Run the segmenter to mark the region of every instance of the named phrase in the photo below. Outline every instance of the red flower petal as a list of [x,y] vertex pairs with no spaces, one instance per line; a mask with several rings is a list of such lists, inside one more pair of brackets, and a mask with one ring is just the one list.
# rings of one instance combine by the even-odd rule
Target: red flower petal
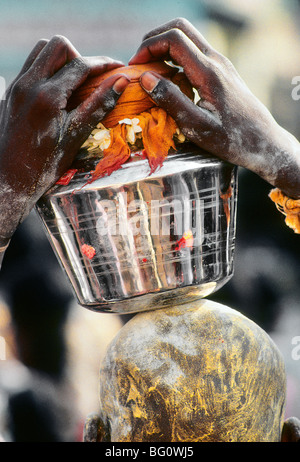
[[81,247],[81,251],[83,255],[87,256],[87,258],[91,259],[95,256],[96,252],[94,248],[94,247],[91,246],[86,244],[83,244]]

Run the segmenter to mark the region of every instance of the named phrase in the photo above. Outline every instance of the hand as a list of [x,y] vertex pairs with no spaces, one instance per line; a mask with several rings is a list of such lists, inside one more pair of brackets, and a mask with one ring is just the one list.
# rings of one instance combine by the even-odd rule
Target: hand
[[284,423],[282,431],[282,436],[281,441],[284,442],[300,442],[300,421],[298,418],[294,417],[289,417],[288,419],[284,421]]
[[117,74],[105,80],[86,100],[71,111],[66,110],[69,97],[88,77],[98,75],[108,70],[123,66],[123,64],[106,57],[83,58],[66,38],[56,35],[50,41],[44,40],[39,41],[27,59],[20,73],[11,85],[0,107],[0,246],[4,247],[21,221],[27,216],[37,200],[70,166],[79,149],[94,127],[115,105],[118,98],[129,82],[127,77]]
[[176,121],[181,130],[188,139],[214,155],[237,165],[250,169],[291,197],[300,197],[300,146],[298,141],[290,134],[277,124],[267,109],[250,91],[229,60],[216,51],[190,23],[183,19],[176,19],[148,33],[137,51],[128,64],[145,63],[161,59],[170,61],[182,67],[191,84],[198,92],[201,100],[196,104],[191,101],[171,82],[153,73],[146,73],[141,76],[141,84],[158,106],[164,108]]

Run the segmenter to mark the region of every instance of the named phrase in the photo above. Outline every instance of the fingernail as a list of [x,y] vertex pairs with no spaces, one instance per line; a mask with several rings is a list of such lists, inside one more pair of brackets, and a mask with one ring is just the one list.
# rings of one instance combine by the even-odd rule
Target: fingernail
[[141,77],[141,83],[143,87],[146,91],[151,92],[154,90],[158,83],[159,83],[160,79],[154,75],[155,74],[149,72],[145,72]]
[[115,82],[113,86],[113,90],[117,93],[121,94],[125,89],[130,82],[130,81],[127,77],[123,76],[122,76]]

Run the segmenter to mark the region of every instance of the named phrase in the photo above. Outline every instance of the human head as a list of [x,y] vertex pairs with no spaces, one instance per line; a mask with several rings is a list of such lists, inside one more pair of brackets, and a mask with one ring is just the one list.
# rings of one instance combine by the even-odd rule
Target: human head
[[235,310],[208,300],[202,300],[176,307],[137,314],[122,328],[109,346],[100,371],[100,418],[103,426],[100,439],[116,442],[209,442],[225,441],[229,442],[280,441],[285,403],[285,370],[282,358],[277,348],[266,332],[253,322]]

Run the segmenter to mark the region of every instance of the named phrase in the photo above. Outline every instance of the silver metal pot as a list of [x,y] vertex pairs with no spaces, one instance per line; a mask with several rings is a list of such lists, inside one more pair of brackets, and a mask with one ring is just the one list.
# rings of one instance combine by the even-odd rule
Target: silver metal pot
[[39,201],[36,208],[45,226],[49,239],[61,265],[68,277],[78,301],[83,306],[94,311],[119,313],[123,314],[155,309],[183,303],[207,296],[225,284],[232,277],[235,240],[237,188],[236,167],[210,156],[193,145],[184,144],[182,150],[168,156],[161,169],[150,175],[149,163],[137,153],[119,170],[107,177],[88,183],[87,172],[77,172],[68,185],[54,185]]

